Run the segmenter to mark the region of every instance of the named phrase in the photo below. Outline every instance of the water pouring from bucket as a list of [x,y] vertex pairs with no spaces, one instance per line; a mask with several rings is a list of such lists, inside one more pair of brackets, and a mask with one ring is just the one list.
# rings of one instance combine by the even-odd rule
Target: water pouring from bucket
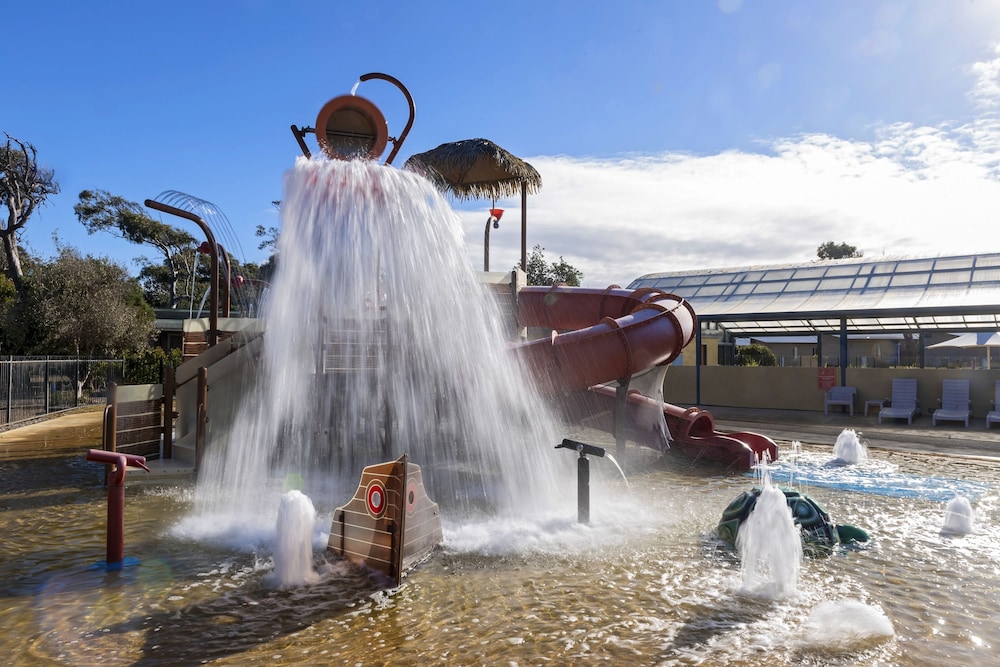
[[416,174],[361,160],[300,160],[286,176],[279,250],[281,259],[264,316],[265,335],[253,387],[244,394],[232,427],[205,452],[196,499],[196,512],[218,516],[238,512],[252,519],[277,504],[267,493],[289,474],[302,475],[307,493],[322,507],[334,507],[352,492],[363,466],[407,454],[422,467],[427,491],[449,515],[537,514],[539,508],[557,509],[564,502],[556,476],[556,459],[545,443],[558,439],[558,424],[518,360],[509,353],[499,306],[488,296],[468,262],[460,220],[431,182]]

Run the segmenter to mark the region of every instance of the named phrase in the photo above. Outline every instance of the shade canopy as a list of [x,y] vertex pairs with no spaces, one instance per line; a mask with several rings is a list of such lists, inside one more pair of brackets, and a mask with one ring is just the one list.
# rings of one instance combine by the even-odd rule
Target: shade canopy
[[986,351],[986,368],[991,369],[990,348],[995,347],[1000,347],[1000,332],[966,332],[953,339],[932,345],[928,346],[928,349],[937,348],[984,348]]
[[411,156],[402,167],[421,174],[437,184],[439,188],[461,199],[480,198],[498,199],[519,194],[534,194],[540,190],[542,183],[540,174],[534,167],[487,139],[477,138],[443,144],[431,150]]
[[968,332],[957,336],[953,339],[928,346],[928,349],[950,347],[968,348],[981,347],[1000,347],[1000,332]]

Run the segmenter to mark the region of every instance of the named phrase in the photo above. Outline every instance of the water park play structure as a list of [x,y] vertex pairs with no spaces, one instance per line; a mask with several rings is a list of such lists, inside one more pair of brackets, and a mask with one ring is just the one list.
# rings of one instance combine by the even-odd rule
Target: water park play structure
[[[376,658],[408,664],[609,663],[792,665],[807,663],[989,664],[997,635],[996,463],[905,457],[852,469],[861,491],[810,483],[810,493],[847,522],[864,523],[881,539],[833,558],[801,561],[792,546],[783,546],[782,604],[770,603],[776,590],[739,580],[741,560],[716,535],[718,513],[748,484],[746,474],[725,474],[667,460],[662,448],[683,449],[680,425],[699,435],[717,437],[705,412],[683,410],[676,423],[660,398],[666,370],[698,323],[682,300],[660,293],[575,298],[573,290],[528,290],[520,304],[527,312],[533,299],[573,305],[565,317],[536,319],[524,349],[510,347],[507,324],[470,267],[458,217],[426,179],[367,160],[298,160],[285,177],[280,271],[259,323],[224,317],[195,324],[206,346],[157,391],[120,387],[110,429],[120,453],[147,457],[151,473],[134,471],[127,483],[158,479],[157,436],[146,420],[164,412],[177,432],[162,445],[197,474],[197,483],[129,490],[129,552],[141,565],[110,571],[92,568],[102,529],[104,461],[4,460],[0,484],[0,530],[5,536],[0,571],[5,626],[0,649],[27,667],[55,664],[366,664]],[[414,558],[405,552],[376,577],[351,562],[354,557],[374,570],[375,549],[397,540],[388,523],[405,524],[409,539],[420,512],[443,515],[444,550],[398,587],[384,589]],[[955,520],[957,536],[912,535],[961,487],[981,517],[975,531]],[[872,513],[872,489],[886,486],[888,466],[895,466],[900,490],[917,477],[926,485],[918,496],[887,495]],[[593,456],[586,523],[571,481]],[[630,440],[650,446],[628,447],[626,482],[606,457]],[[827,466],[823,457],[808,479],[828,482],[854,466]],[[777,494],[786,533],[800,544],[784,494]],[[414,474],[415,461],[431,498],[407,493]],[[739,534],[750,537],[767,498],[758,501]],[[368,551],[352,532],[350,515],[367,525]],[[174,197],[170,205],[200,216],[204,211]]]
[[[422,463],[440,495],[467,498],[470,492],[445,470],[468,458],[491,474],[508,463],[494,454],[509,428],[501,421],[487,425],[476,411],[462,407],[462,401],[476,401],[452,388],[493,333],[485,331],[469,344],[480,349],[461,350],[455,332],[470,328],[459,321],[439,335],[441,300],[436,292],[419,293],[414,277],[387,271],[410,267],[415,242],[401,243],[399,230],[417,226],[408,216],[423,215],[417,206],[398,221],[372,218],[391,215],[383,200],[413,180],[400,171],[368,167],[392,141],[389,166],[413,122],[414,104],[404,86],[392,77],[375,73],[360,79],[388,81],[404,92],[410,117],[399,139],[389,138],[386,121],[374,104],[353,94],[335,98],[322,107],[314,128],[291,128],[308,161],[299,164],[300,182],[282,204],[304,228],[282,231],[285,236],[303,235],[281,255],[287,259],[295,249],[306,254],[292,261],[313,269],[280,282],[289,292],[262,323],[229,318],[228,298],[213,299],[203,336],[205,349],[181,365],[152,403],[176,406],[176,414],[164,409],[162,458],[186,464],[185,473],[229,476],[252,466],[260,484],[289,460],[310,462],[339,473],[405,453]],[[733,470],[748,470],[757,460],[778,458],[775,443],[759,433],[718,433],[707,410],[673,406],[661,401],[665,373],[693,338],[698,318],[684,299],[660,291],[526,286],[513,295],[519,327],[544,334],[528,341],[518,340],[508,352],[528,374],[501,391],[524,403],[513,410],[531,411],[535,429],[546,429],[542,402],[569,419],[614,434],[619,450],[629,441],[660,451],[671,451]],[[207,203],[174,192],[146,203],[150,208],[195,222],[207,235],[212,286],[231,283],[223,251],[200,213]],[[125,449],[137,432],[130,422],[123,428],[113,413],[135,414],[115,403],[109,406],[109,449]],[[371,513],[342,511],[340,518],[361,517],[367,531],[390,529],[393,548],[408,544],[403,521],[391,520],[375,529]],[[492,308],[482,289],[455,283],[456,290],[474,303],[473,318],[482,318],[479,307]],[[396,390],[397,379],[413,372],[429,374],[431,386]],[[419,557],[401,553],[371,559],[388,564],[390,578],[397,578],[401,562]],[[327,161],[312,161],[305,137],[314,132]],[[429,323],[413,327],[412,312],[424,297]],[[345,262],[330,253],[343,251],[347,237],[362,255]],[[264,425],[258,404],[287,406]],[[237,493],[252,493],[253,483],[234,477],[226,483]],[[385,496],[400,504],[385,516],[405,516],[403,493]],[[456,356],[447,368],[435,369],[452,346]],[[144,397],[134,407],[153,413],[157,408]],[[428,434],[412,430],[430,418],[435,421]],[[487,451],[470,453],[469,439]],[[360,549],[344,547],[341,553],[356,555]],[[147,433],[142,445],[155,446]],[[351,531],[341,524],[342,537]]]

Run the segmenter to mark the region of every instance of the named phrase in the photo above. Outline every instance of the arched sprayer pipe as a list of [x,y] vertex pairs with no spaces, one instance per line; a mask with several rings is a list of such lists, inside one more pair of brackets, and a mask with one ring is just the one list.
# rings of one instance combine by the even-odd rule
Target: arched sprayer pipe
[[150,208],[195,222],[205,234],[209,244],[210,256],[210,311],[209,315],[210,323],[207,338],[208,345],[212,347],[218,342],[219,278],[219,247],[211,230],[207,223],[197,215],[189,212],[151,199],[146,199],[144,205]]

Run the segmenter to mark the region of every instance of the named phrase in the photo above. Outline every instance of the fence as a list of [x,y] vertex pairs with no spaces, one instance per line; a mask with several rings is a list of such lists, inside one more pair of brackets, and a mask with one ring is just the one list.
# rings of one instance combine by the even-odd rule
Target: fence
[[123,383],[125,369],[125,359],[81,359],[73,357],[21,357],[9,356],[0,360],[0,398],[3,408],[0,412],[0,425],[7,424],[82,405],[105,403],[110,383]]

